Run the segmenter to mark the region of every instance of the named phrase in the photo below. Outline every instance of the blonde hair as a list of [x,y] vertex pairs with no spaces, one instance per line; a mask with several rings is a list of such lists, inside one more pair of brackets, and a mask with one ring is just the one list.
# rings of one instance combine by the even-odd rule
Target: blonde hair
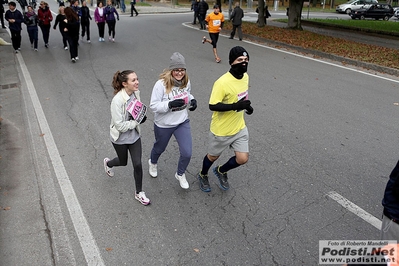
[[[165,86],[165,90],[166,94],[170,93],[173,87],[175,87],[174,83],[174,79],[172,75],[172,69],[164,69],[162,73],[160,74],[159,78],[163,80],[163,85]],[[186,72],[182,80],[182,83],[180,87],[179,85],[179,89],[181,89],[181,90],[187,86],[189,79],[187,72]]]

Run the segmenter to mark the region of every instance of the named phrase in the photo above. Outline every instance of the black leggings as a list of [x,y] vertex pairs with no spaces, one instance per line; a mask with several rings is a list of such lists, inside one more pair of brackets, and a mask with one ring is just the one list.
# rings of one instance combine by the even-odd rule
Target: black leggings
[[110,161],[106,164],[110,167],[119,166],[126,166],[128,161],[128,152],[130,153],[133,166],[135,183],[137,193],[142,191],[142,180],[143,176],[142,163],[142,150],[141,137],[135,143],[131,144],[123,144],[121,145],[112,143],[116,152],[118,157],[116,157]]
[[219,33],[209,33],[210,38],[212,42],[213,43],[211,43],[214,49],[215,47],[216,49],[218,40],[219,34]]
[[112,33],[112,38],[116,37],[115,36],[115,28],[116,20],[109,20],[108,22],[107,20],[108,28],[108,32],[110,37],[111,35]]

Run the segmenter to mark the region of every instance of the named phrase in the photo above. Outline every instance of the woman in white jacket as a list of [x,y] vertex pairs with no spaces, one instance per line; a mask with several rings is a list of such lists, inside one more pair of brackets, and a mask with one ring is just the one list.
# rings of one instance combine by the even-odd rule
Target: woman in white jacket
[[142,164],[142,148],[139,124],[144,123],[147,116],[134,118],[128,110],[129,104],[139,103],[141,105],[138,86],[139,86],[139,81],[135,72],[131,70],[126,70],[121,72],[117,71],[114,75],[112,85],[114,89],[114,96],[111,103],[111,111],[110,138],[118,156],[111,160],[108,158],[104,158],[104,168],[108,176],[113,177],[114,173],[113,167],[118,166],[126,166],[128,161],[128,152],[130,153],[133,166],[135,185],[136,186],[135,199],[139,201],[144,205],[150,204],[150,200],[146,196],[144,191],[142,191],[142,179],[143,175]]
[[175,52],[170,59],[170,66],[161,73],[160,78],[154,85],[151,97],[150,108],[154,113],[154,126],[155,142],[152,149],[149,161],[149,172],[152,177],[157,177],[157,163],[160,156],[165,150],[172,135],[174,135],[179,145],[180,156],[176,173],[175,178],[179,181],[180,185],[183,189],[188,189],[189,185],[186,179],[185,174],[186,169],[190,161],[192,153],[192,139],[190,125],[190,121],[188,117],[187,106],[190,111],[194,111],[197,107],[197,102],[191,94],[191,84],[186,71],[186,66],[184,57],[179,53]]

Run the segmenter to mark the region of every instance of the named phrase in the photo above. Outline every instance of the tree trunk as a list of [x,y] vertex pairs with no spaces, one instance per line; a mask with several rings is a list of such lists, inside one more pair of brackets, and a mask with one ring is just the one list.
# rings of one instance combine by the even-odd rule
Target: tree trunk
[[304,0],[290,0],[289,3],[288,18],[288,28],[298,30],[303,30],[303,29],[301,25],[301,17]]
[[264,27],[265,25],[265,19],[264,15],[265,13],[264,6],[265,8],[264,0],[258,0],[258,15],[257,26],[260,27]]

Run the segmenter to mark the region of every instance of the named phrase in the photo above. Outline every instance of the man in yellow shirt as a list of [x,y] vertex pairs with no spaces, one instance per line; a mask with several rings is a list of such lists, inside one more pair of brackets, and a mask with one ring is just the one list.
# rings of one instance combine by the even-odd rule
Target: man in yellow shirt
[[247,68],[249,60],[249,55],[243,47],[237,46],[231,49],[229,55],[229,63],[231,66],[230,70],[219,78],[214,84],[209,101],[209,107],[213,112],[210,128],[208,148],[208,154],[204,157],[202,168],[197,177],[200,183],[200,189],[205,192],[210,192],[211,188],[208,179],[208,172],[214,161],[216,161],[225,149],[229,147],[234,150],[235,156],[231,157],[224,165],[218,166],[213,169],[214,174],[218,177],[219,185],[222,190],[229,190],[229,185],[226,172],[248,162],[249,152],[249,148],[248,143],[249,137],[244,118],[244,110],[250,116],[254,111],[248,98],[249,78],[247,73]]
[[208,43],[212,44],[213,48],[213,52],[215,57],[216,62],[218,63],[222,60],[218,57],[216,48],[219,35],[219,34],[223,26],[224,20],[224,15],[221,13],[218,5],[214,5],[214,12],[209,14],[205,19],[206,27],[207,28],[209,33],[210,39],[208,39],[204,36],[202,40],[202,43],[208,42]]

